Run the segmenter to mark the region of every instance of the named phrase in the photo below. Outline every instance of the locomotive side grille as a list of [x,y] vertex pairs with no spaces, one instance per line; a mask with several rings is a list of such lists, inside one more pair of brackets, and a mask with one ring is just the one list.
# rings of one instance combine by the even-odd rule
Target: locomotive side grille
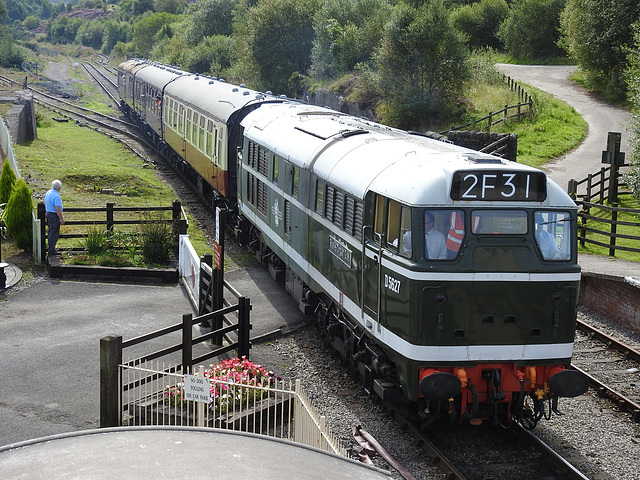
[[345,199],[344,224],[344,228],[345,232],[353,236],[354,234],[355,205],[355,199],[347,195]]
[[265,184],[259,180],[257,180],[257,205],[256,205],[258,209],[263,215],[267,216],[267,188]]
[[342,192],[336,191],[335,194],[335,200],[333,206],[333,224],[339,227],[339,228],[343,228],[343,210],[344,204],[343,206],[344,195]]
[[357,240],[361,240],[362,238],[363,218],[364,214],[364,210],[362,202],[356,200],[355,207],[354,226],[354,230],[353,234]]
[[255,170],[257,167],[258,160],[257,159],[258,155],[257,151],[259,147],[253,142],[250,141],[248,145],[249,149],[247,157],[247,165]]
[[268,159],[267,150],[261,146],[250,140],[248,147],[247,164],[250,167],[260,173],[266,177],[268,174]]
[[259,212],[266,216],[267,212],[267,189],[264,183],[253,175],[249,173],[247,179],[247,199],[250,204],[257,208]]
[[268,167],[267,152],[263,147],[258,147],[257,170],[258,172],[262,174],[266,177],[268,173]]
[[291,238],[291,204],[289,201],[285,200],[284,223],[284,233],[287,238]]
[[335,193],[335,187],[328,185],[327,188],[325,203],[325,209],[324,216],[328,221],[333,222],[333,209]]

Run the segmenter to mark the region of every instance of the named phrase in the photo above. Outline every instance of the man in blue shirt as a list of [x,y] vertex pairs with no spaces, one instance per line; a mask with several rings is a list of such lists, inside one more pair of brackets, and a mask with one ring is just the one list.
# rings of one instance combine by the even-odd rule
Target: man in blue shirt
[[52,189],[46,192],[44,201],[45,207],[45,216],[48,227],[48,255],[58,255],[58,251],[56,250],[56,246],[59,236],[60,225],[64,225],[63,210],[63,206],[60,194],[61,184],[60,180],[54,180],[52,183]]

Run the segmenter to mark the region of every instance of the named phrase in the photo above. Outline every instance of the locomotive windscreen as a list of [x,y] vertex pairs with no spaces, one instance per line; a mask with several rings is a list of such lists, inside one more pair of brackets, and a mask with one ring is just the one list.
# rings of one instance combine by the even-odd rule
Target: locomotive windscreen
[[540,202],[545,200],[547,195],[546,188],[546,176],[543,172],[488,170],[479,171],[456,171],[453,175],[450,197],[455,200],[508,201],[523,201]]

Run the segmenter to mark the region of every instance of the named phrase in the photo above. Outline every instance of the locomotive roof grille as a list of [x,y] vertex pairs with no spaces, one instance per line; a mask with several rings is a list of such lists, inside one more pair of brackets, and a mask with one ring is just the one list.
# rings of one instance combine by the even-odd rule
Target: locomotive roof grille
[[485,156],[473,153],[464,153],[462,156],[467,160],[474,163],[479,164],[502,164],[504,163],[500,158]]

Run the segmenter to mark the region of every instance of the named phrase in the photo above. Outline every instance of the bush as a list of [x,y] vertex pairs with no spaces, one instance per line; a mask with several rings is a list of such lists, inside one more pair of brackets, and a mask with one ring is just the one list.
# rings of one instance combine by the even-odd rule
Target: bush
[[91,229],[88,233],[84,240],[86,253],[91,256],[100,255],[106,252],[107,248],[106,242],[107,238],[107,232],[95,229]]
[[16,181],[16,176],[11,167],[8,161],[4,161],[2,169],[2,173],[0,175],[0,204],[4,204],[8,202],[10,198],[12,192]]
[[32,249],[32,222],[33,202],[30,191],[26,183],[23,179],[19,179],[16,183],[12,194],[7,205],[5,215],[5,222],[8,232],[13,238],[18,248],[28,251]]
[[166,264],[170,259],[173,248],[172,233],[170,226],[160,221],[154,221],[154,222],[143,224],[142,229],[142,251],[145,261],[152,264]]

